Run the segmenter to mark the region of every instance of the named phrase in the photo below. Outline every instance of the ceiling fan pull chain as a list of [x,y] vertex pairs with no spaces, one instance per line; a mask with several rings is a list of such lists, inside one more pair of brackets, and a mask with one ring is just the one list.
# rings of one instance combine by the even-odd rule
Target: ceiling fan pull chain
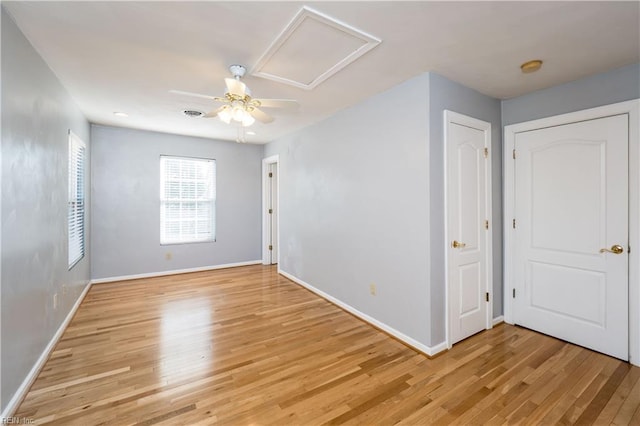
[[238,125],[237,128],[237,135],[236,142],[239,143],[246,143],[245,135],[245,131],[243,126],[242,125]]

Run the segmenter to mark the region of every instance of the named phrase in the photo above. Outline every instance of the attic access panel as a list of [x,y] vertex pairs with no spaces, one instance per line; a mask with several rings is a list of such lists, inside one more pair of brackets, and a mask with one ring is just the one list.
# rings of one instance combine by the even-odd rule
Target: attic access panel
[[252,71],[252,75],[286,84],[307,90],[311,90],[349,64],[353,62],[380,43],[380,39],[305,6],[300,11],[261,57]]

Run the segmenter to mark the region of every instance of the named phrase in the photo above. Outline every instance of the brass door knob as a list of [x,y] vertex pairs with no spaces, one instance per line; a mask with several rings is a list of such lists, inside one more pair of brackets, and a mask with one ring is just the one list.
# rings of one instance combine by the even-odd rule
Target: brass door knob
[[603,253],[607,252],[617,254],[621,254],[624,252],[624,248],[620,245],[613,245],[610,249],[604,248],[600,249],[600,253]]
[[467,245],[465,243],[459,242],[455,240],[452,243],[452,247],[455,248],[463,248]]

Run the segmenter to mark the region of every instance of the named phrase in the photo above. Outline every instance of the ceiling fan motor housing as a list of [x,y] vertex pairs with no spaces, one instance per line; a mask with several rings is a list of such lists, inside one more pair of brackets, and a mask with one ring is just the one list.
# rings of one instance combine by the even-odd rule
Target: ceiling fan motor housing
[[241,78],[246,74],[246,69],[244,66],[235,64],[229,67],[230,72],[231,72],[234,77],[235,78],[239,80]]

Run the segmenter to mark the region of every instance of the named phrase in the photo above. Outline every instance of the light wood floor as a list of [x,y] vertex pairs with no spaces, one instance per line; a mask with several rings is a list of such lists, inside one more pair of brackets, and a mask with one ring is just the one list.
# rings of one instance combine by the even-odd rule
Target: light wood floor
[[206,425],[315,424],[416,425],[439,424],[481,425],[522,423],[529,424],[640,424],[640,368],[519,327],[500,325],[455,345],[452,350],[431,360],[275,273],[274,267],[253,266],[216,271],[98,285],[93,287],[15,416],[33,418],[36,424],[77,425]]

